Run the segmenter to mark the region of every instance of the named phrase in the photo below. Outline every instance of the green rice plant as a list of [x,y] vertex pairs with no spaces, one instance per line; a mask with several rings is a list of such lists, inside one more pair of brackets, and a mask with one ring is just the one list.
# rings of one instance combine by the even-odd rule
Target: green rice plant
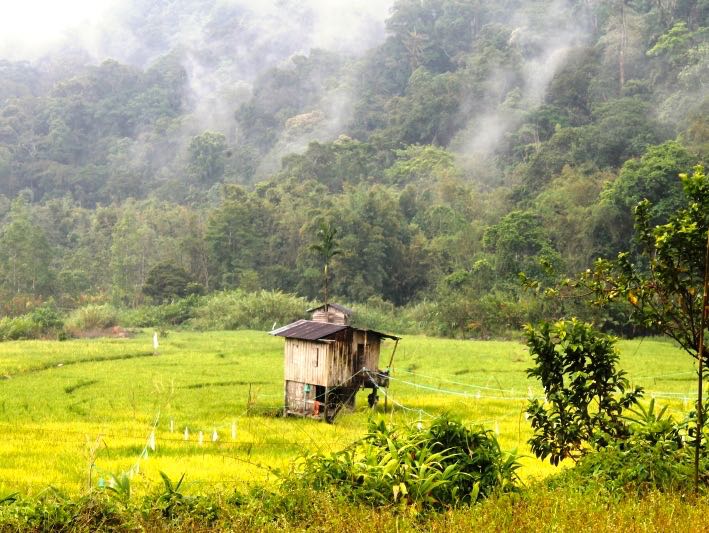
[[[176,480],[185,471],[191,486],[233,488],[235,484],[261,482],[274,487],[273,475],[256,465],[285,469],[305,451],[337,452],[366,434],[370,412],[362,392],[356,399],[356,408],[331,425],[295,418],[272,418],[263,415],[283,407],[283,340],[258,331],[203,332],[171,331],[169,337],[160,337],[160,356],[153,356],[151,330],[124,338],[74,339],[64,342],[37,340],[0,343],[0,373],[2,386],[0,424],[3,434],[0,452],[14,459],[0,464],[0,492],[30,495],[55,482],[70,494],[80,494],[86,484],[87,440],[107,435],[95,458],[96,467],[105,472],[123,472],[136,462],[159,407],[163,415],[156,431],[158,448],[142,466],[131,487],[133,502],[161,483],[160,469]],[[524,373],[532,361],[522,343],[494,341],[461,341],[407,335],[399,344],[394,359],[387,424],[416,424],[420,409],[433,416],[445,412],[470,423],[483,423],[494,431],[503,450],[518,448],[523,454],[520,475],[524,480],[551,475],[554,467],[533,457],[525,444],[532,432],[523,415],[527,395],[540,396],[540,388]],[[694,386],[692,363],[668,342],[646,339],[620,342],[622,366],[636,385],[673,394],[668,412],[680,421],[689,404],[681,398]],[[382,361],[388,361],[394,343],[385,342]],[[215,443],[209,441],[214,426],[223,426]],[[465,387],[465,384],[516,391],[506,392]],[[198,430],[204,430],[205,446],[197,445]],[[237,423],[236,440],[231,440],[231,423]],[[250,397],[253,402],[250,416],[245,416]],[[181,438],[188,425],[191,439]],[[445,393],[445,389],[459,391],[457,395]],[[461,369],[469,370],[463,375],[455,375]],[[381,413],[383,401],[374,410]]]

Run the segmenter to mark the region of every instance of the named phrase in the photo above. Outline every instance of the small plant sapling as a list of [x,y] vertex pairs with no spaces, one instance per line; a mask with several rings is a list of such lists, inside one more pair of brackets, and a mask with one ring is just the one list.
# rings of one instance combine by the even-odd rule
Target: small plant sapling
[[527,343],[535,366],[527,370],[528,376],[539,379],[544,389],[545,401],[530,399],[527,411],[534,433],[529,443],[536,456],[541,459],[548,458],[554,466],[567,457],[576,460],[592,446],[598,447],[628,436],[628,427],[622,416],[624,410],[636,404],[642,395],[642,388],[629,389],[629,384],[624,371],[615,368],[619,357],[614,345],[614,338],[596,331],[592,326],[574,319],[550,324],[545,322],[537,328],[526,326]]

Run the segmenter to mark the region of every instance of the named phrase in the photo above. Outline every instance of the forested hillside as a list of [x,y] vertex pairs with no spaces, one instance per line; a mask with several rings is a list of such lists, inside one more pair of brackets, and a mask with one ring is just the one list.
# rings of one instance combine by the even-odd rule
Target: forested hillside
[[[328,41],[294,34],[321,31],[310,13],[286,2],[279,17],[289,16],[278,34],[261,32],[240,3],[193,0],[162,6],[139,0],[130,23],[135,42],[126,57],[95,59],[73,46],[30,61],[0,60],[0,299],[5,314],[20,313],[49,298],[65,308],[96,300],[131,306],[163,298],[151,289],[160,277],[179,276],[193,293],[227,289],[280,290],[315,299],[322,289],[322,260],[313,249],[323,220],[335,228],[340,253],[332,258],[330,293],[347,302],[404,305],[431,301],[444,334],[487,335],[548,312],[520,287],[518,272],[542,279],[584,270],[594,258],[613,255],[632,245],[634,205],[643,198],[651,199],[657,223],[683,202],[678,175],[706,162],[709,143],[709,3],[703,0],[398,0],[392,4],[382,35],[374,28],[353,45],[313,48]],[[200,12],[200,42],[174,39]],[[305,41],[310,49],[290,56]]]

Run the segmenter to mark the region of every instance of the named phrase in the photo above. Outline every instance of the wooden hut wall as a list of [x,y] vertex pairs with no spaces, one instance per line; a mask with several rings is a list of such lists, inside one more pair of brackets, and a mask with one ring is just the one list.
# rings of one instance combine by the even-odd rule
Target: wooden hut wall
[[327,386],[328,384],[328,360],[332,358],[328,354],[329,343],[296,339],[286,339],[285,346],[285,361],[284,368],[285,380],[296,382]]
[[[353,337],[353,352],[356,354],[358,350],[358,345],[363,345],[364,355],[363,366],[370,370],[377,370],[379,367],[380,343],[381,344],[379,335],[369,332],[359,330],[355,330]],[[359,371],[361,367],[354,370]]]
[[348,383],[352,377],[355,361],[355,354],[352,349],[351,338],[349,335],[341,335],[336,342],[331,345],[328,359],[329,365],[328,371],[329,385],[332,386]]
[[307,391],[304,383],[291,381],[286,381],[286,393],[287,411],[295,413],[312,413],[313,409],[313,402],[316,396],[316,391],[314,386],[310,387]]
[[324,309],[321,309],[314,311],[312,316],[312,320],[320,322],[327,322],[335,324],[343,325],[347,324],[347,319],[344,313],[335,309],[330,308],[328,312]]

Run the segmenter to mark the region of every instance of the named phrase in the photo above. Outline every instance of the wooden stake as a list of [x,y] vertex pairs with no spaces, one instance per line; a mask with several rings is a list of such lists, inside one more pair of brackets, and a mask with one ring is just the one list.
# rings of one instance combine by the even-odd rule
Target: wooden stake
[[[391,368],[398,345],[399,339],[395,339],[395,345],[392,352],[387,369],[388,372],[391,373]],[[388,410],[388,397],[389,379],[387,379],[387,386],[385,390],[385,397],[384,412],[386,413]]]

